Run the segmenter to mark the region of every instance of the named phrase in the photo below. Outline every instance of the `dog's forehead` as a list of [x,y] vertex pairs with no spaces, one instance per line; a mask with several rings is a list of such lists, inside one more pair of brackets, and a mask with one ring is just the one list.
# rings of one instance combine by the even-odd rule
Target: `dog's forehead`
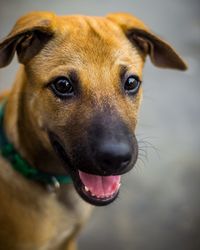
[[[41,62],[42,60],[43,70],[45,72],[49,72],[49,74],[43,74],[42,78],[49,78],[58,75],[65,75],[65,70],[74,69],[81,74],[82,72],[82,77],[89,78],[95,77],[100,81],[108,77],[113,78],[113,75],[120,75],[120,70],[124,65],[131,72],[141,76],[142,74],[142,69],[144,61],[138,49],[130,43],[123,32],[120,27],[108,19],[103,17],[73,16],[65,16],[63,17],[57,17],[55,33],[52,39],[36,58],[36,62],[31,64],[32,71],[36,74],[41,71]],[[47,82],[49,79],[44,79],[40,82]]]
[[[115,24],[106,18],[100,17],[78,16],[67,16],[65,17],[61,17],[58,19],[57,32],[58,40],[60,37],[60,41],[62,41],[62,48],[66,49],[70,48],[73,52],[88,58],[89,59],[93,55],[97,59],[105,58],[105,56],[115,56],[115,52],[119,52],[122,47],[124,53],[131,48],[131,47],[124,34],[120,28]],[[88,53],[91,54],[88,57]]]
[[[133,59],[133,52],[135,53],[139,51],[131,45],[121,28],[116,24],[105,17],[76,16],[70,16],[58,17],[57,26],[57,36],[56,40],[59,41],[60,47],[59,45],[60,51],[63,51],[62,55],[64,56],[68,55],[72,58],[76,57],[85,62],[86,59],[93,62],[98,60],[98,64],[108,62],[112,65],[117,59],[126,60]],[[127,62],[128,64],[131,62]]]
[[103,39],[109,40],[109,33],[112,37],[114,34],[120,36],[124,35],[120,27],[116,24],[108,19],[108,18],[104,17],[86,16],[76,15],[74,16],[58,16],[57,19],[56,26],[60,31],[64,33],[68,33],[84,37],[88,35],[93,37],[100,37]]

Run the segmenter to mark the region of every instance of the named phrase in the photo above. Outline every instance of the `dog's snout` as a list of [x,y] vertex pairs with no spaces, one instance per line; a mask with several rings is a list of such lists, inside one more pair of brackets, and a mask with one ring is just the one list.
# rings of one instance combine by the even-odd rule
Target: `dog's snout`
[[108,107],[103,114],[101,113],[94,117],[92,121],[88,130],[88,134],[87,141],[89,155],[88,159],[90,159],[89,163],[90,167],[87,167],[89,173],[91,173],[108,176],[111,175],[119,175],[123,174],[127,172],[133,167],[137,157],[137,143],[133,133],[129,127],[121,117],[119,116],[117,111]]
[[125,168],[130,164],[132,156],[132,148],[129,143],[123,142],[114,142],[104,141],[99,144],[96,149],[96,155],[97,161],[101,169],[102,170],[106,172],[115,171],[113,170],[117,171],[121,170]]

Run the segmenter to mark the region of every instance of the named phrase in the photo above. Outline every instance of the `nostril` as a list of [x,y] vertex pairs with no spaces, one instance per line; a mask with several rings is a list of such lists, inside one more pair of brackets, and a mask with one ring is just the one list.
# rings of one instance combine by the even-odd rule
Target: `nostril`
[[132,147],[127,143],[104,143],[99,146],[97,154],[98,161],[103,169],[107,170],[110,169],[119,169],[124,168],[129,165],[130,162],[132,157]]
[[125,161],[124,160],[121,164],[121,168],[124,168],[129,165],[129,164],[131,160],[130,158],[129,160]]

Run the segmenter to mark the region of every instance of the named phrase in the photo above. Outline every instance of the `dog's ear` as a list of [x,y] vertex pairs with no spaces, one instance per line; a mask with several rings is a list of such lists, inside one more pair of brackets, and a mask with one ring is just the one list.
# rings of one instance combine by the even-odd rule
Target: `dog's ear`
[[20,18],[16,23],[12,30],[7,37],[0,42],[0,67],[4,67],[8,65],[11,61],[16,51],[18,55],[19,63],[25,63],[29,60],[40,51],[45,44],[51,37],[54,33],[55,26],[54,24],[55,14],[48,12],[32,12]]
[[187,66],[180,56],[176,52],[170,45],[151,32],[147,26],[141,21],[133,16],[129,14],[123,13],[115,13],[107,16],[107,18],[114,22],[120,26],[127,37],[134,45],[138,46],[145,55],[149,55],[151,60],[153,64],[159,67],[176,69],[181,70],[186,70]]

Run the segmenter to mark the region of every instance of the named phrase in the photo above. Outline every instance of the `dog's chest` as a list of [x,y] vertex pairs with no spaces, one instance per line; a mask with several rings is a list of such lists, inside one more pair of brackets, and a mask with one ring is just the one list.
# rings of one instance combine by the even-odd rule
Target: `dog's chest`
[[0,160],[0,164],[3,165],[4,172],[0,167],[0,198],[1,202],[0,217],[0,250],[3,245],[4,249],[11,250],[57,250],[73,234],[81,227],[88,217],[90,213],[91,207],[81,200],[77,195],[73,187],[63,187],[60,194],[48,193],[36,184],[25,180],[17,173],[11,170],[10,166],[6,166],[4,161]]

